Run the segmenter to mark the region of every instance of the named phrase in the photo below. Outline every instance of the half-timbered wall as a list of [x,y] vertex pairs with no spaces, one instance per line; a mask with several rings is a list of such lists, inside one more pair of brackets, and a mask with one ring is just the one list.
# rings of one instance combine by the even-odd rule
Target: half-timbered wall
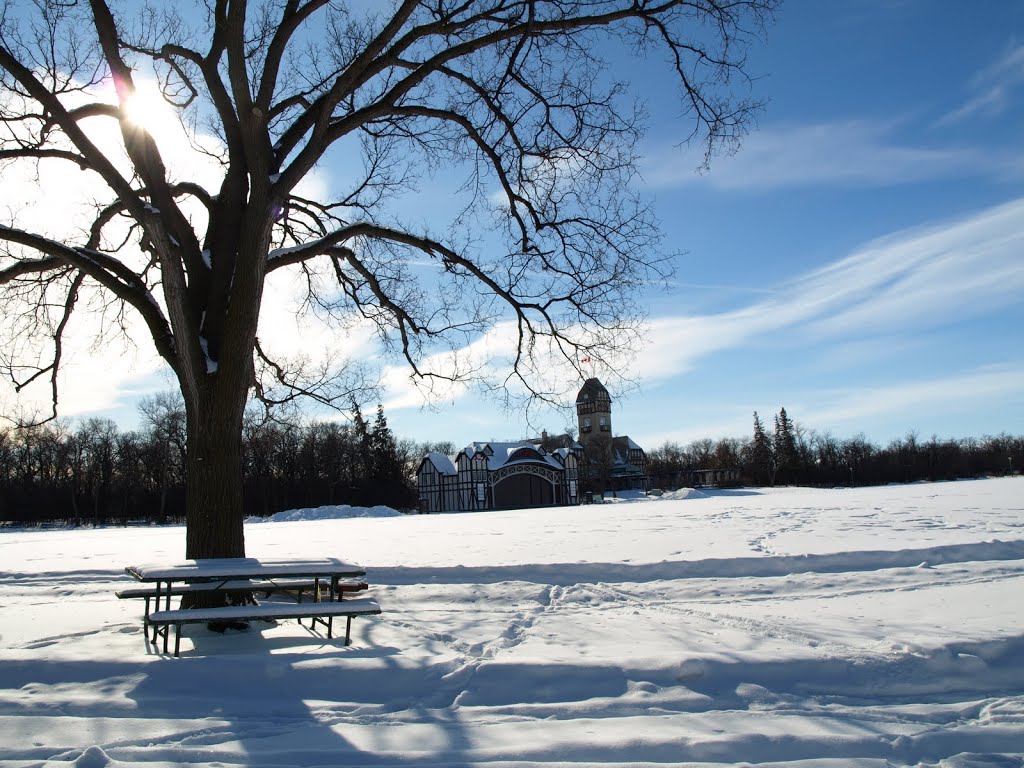
[[[509,463],[494,470],[489,469],[488,460],[493,454],[489,447],[471,453],[461,452],[454,461],[455,474],[445,474],[437,471],[431,462],[424,460],[418,474],[421,512],[470,511],[490,509],[573,504],[579,504],[579,458],[573,453],[548,455],[531,447],[525,447],[509,456]],[[553,455],[562,467],[553,466],[549,460]]]

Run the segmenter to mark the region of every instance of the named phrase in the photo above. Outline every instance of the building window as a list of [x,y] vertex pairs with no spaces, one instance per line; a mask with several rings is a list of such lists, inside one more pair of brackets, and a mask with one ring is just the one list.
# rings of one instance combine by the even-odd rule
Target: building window
[[585,432],[591,432],[591,419],[587,418],[583,420],[582,431]]
[[606,419],[605,417],[600,417],[600,430],[603,431],[608,431],[609,428],[607,424]]
[[486,488],[484,483],[476,483],[476,495],[478,503],[484,503],[486,500]]

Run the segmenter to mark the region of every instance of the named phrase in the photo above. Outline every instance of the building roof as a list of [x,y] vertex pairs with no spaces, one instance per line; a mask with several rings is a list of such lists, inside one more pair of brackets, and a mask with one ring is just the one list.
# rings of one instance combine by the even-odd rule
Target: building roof
[[541,447],[551,452],[554,452],[562,448],[571,448],[576,442],[572,435],[567,432],[562,434],[552,435],[544,431],[541,436],[528,439],[528,442]]
[[424,456],[424,461],[429,461],[440,474],[445,475],[456,475],[457,471],[455,466],[450,457],[442,453],[436,452],[430,452]]
[[487,456],[487,465],[489,470],[493,471],[509,465],[533,463],[541,463],[557,469],[562,469],[562,465],[556,458],[539,447],[527,441],[518,441],[514,442],[473,442],[462,451],[471,459],[480,452]]
[[597,378],[588,378],[579,391],[576,401],[577,404],[594,401],[600,399],[611,400],[608,390],[601,383]]
[[563,463],[567,456],[572,453],[582,450],[582,446],[574,442],[572,446],[568,447],[558,447],[553,453],[561,459]]
[[640,445],[627,436],[618,436],[613,438],[613,444],[617,450],[643,450]]
[[613,474],[620,471],[635,472],[639,471],[636,467],[629,462],[629,450],[643,450],[637,443],[627,436],[619,436],[612,439],[613,457]]

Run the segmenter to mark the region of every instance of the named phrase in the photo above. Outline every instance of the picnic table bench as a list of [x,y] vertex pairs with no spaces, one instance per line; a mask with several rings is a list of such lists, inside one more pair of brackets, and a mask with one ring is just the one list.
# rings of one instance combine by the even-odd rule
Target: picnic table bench
[[[310,619],[313,628],[319,623],[326,627],[329,638],[333,636],[333,618],[343,616],[347,618],[345,645],[349,644],[352,617],[382,613],[379,604],[371,598],[343,601],[344,593],[366,590],[365,571],[361,567],[332,558],[305,560],[264,560],[253,558],[194,559],[173,566],[159,565],[127,566],[125,571],[139,581],[154,585],[120,590],[116,595],[123,599],[140,598],[145,600],[144,629],[148,642],[152,626],[152,643],[156,645],[161,634],[164,638],[163,651],[168,652],[170,626],[176,629],[175,656],[179,655],[181,628],[184,624],[210,622],[246,622],[255,620]],[[207,592],[242,592],[272,594],[284,593],[294,597],[296,602],[256,603],[254,598],[237,605],[227,605],[210,608],[171,608],[171,597]],[[302,595],[309,590],[313,598],[311,602],[302,602]],[[151,600],[155,610],[150,611]]]
[[[251,592],[268,598],[273,594],[295,594],[298,603],[302,603],[305,592],[310,592],[315,602],[320,599],[316,590],[322,591],[337,589],[337,600],[343,599],[344,594],[364,591],[368,589],[367,581],[354,579],[340,580],[334,585],[314,579],[282,580],[266,581],[237,580],[224,582],[185,582],[171,585],[160,590],[159,595],[164,597],[214,591],[239,592]],[[143,627],[148,637],[150,624],[151,604],[158,596],[158,589],[154,586],[149,587],[135,587],[119,590],[114,594],[120,599],[144,599]]]
[[179,657],[181,628],[184,624],[223,621],[266,621],[310,618],[314,627],[319,622],[326,627],[329,640],[333,635],[333,618],[342,616],[346,617],[345,646],[349,645],[352,617],[381,614],[380,605],[373,598],[362,598],[338,602],[279,603],[231,605],[221,607],[166,610],[156,611],[149,616],[149,623],[155,627],[164,627],[164,652],[168,653],[168,628],[173,625],[176,629],[174,655]]

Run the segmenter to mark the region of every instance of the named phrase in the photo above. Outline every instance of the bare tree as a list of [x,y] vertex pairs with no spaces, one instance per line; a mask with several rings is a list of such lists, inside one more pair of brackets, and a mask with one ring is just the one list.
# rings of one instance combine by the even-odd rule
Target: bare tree
[[[642,318],[633,301],[638,290],[667,271],[651,210],[631,189],[642,117],[601,56],[611,43],[647,59],[664,58],[677,77],[689,132],[707,151],[734,147],[758,104],[746,95],[745,52],[777,0],[396,0],[359,10],[331,0],[207,0],[191,9],[127,3],[114,10],[105,0],[5,0],[0,9],[0,162],[71,165],[99,181],[93,216],[81,230],[57,236],[13,213],[0,227],[0,300],[5,318],[1,362],[17,388],[36,380],[51,382],[54,412],[67,330],[85,309],[104,313],[101,339],[141,322],[180,385],[187,416],[187,556],[243,555],[240,435],[249,392],[273,405],[303,395],[327,404],[346,403],[352,393],[328,368],[276,357],[259,339],[258,324],[267,276],[290,269],[307,282],[306,307],[343,327],[354,318],[371,323],[421,383],[461,380],[481,374],[480,364],[437,355],[460,348],[501,322],[513,339],[497,385],[535,397],[557,397],[542,375],[552,352],[579,372],[579,359],[608,362],[633,343]],[[131,111],[144,77],[157,78],[165,101],[192,130],[193,150],[216,167],[214,183],[187,173]],[[440,169],[462,172],[458,215],[447,230],[420,227],[394,203],[413,190],[431,194]],[[319,164],[343,162],[346,187],[317,198],[299,185]],[[22,353],[30,338],[47,353],[25,364]],[[107,124],[117,145],[97,137]]]
[[185,408],[180,396],[173,392],[162,392],[142,399],[137,406],[142,422],[143,427],[148,433],[149,442],[155,449],[155,466],[150,468],[160,492],[157,520],[163,524],[167,519],[167,500],[169,487],[183,474],[186,455]]

